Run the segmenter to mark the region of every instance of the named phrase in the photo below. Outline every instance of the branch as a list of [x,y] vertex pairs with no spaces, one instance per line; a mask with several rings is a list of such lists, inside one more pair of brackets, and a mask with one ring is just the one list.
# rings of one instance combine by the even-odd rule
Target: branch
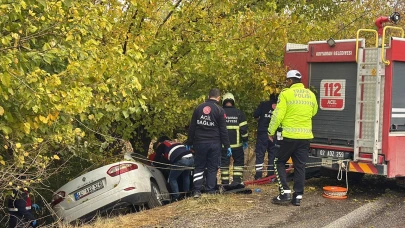
[[126,34],[126,38],[123,45],[123,54],[126,54],[127,49],[127,45],[129,37],[130,31],[131,33],[131,28],[133,27],[135,18],[136,18],[138,11],[138,9],[136,9],[136,10],[132,17],[131,18],[132,20],[129,26],[128,30]]
[[170,11],[163,21],[162,24],[160,24],[157,31],[155,35],[155,39],[158,36],[159,32],[163,26],[171,16],[176,8],[179,6],[182,1],[183,0],[178,0],[174,6],[173,10]]

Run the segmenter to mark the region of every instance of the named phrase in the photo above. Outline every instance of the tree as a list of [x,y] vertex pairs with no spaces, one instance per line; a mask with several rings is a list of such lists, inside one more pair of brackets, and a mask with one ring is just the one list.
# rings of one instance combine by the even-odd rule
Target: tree
[[[131,141],[136,151],[145,152],[152,138],[163,134],[170,135],[175,131],[183,131],[189,122],[193,108],[205,98],[210,88],[217,87],[224,92],[234,92],[237,104],[249,117],[260,101],[268,97],[268,93],[280,91],[275,85],[283,82],[286,69],[283,65],[284,46],[287,42],[306,43],[311,40],[327,40],[331,35],[334,39],[354,37],[357,29],[361,27],[373,28],[374,19],[382,13],[389,14],[391,10],[379,0],[371,0],[361,4],[357,1],[338,3],[331,1],[286,1],[234,0],[225,1],[183,0],[170,1],[160,0],[134,1],[110,0],[84,1],[58,0],[24,0],[20,1],[0,1],[1,54],[0,63],[0,118],[1,144],[0,155],[1,189],[10,189],[23,183],[13,177],[17,174],[31,174],[39,184],[47,177],[46,170],[64,164],[73,171],[73,166],[85,160],[86,164],[110,162],[113,156],[107,150],[112,142]],[[80,170],[75,170],[65,180],[77,174]]]

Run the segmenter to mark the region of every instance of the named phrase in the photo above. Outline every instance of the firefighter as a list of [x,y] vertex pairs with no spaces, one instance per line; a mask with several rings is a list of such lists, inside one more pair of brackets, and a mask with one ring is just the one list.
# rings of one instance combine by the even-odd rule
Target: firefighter
[[[299,206],[304,192],[305,170],[305,165],[308,157],[310,141],[313,137],[312,130],[312,117],[316,115],[318,108],[317,100],[313,92],[305,88],[301,81],[302,76],[300,72],[296,70],[289,70],[286,77],[287,88],[280,93],[277,106],[274,112],[268,130],[269,134],[269,138],[272,142],[278,127],[282,128],[281,136],[277,131],[277,138],[283,140],[278,142],[280,149],[276,151],[275,162],[275,170],[279,186],[279,195],[273,198],[272,202],[276,204],[292,203],[294,205]],[[294,185],[293,187],[294,193],[291,200],[291,191],[288,185],[285,168],[285,164],[291,156],[294,168]]]
[[273,93],[268,101],[261,102],[253,114],[254,118],[258,121],[258,125],[256,145],[255,152],[256,156],[255,171],[255,177],[254,175],[255,180],[262,178],[262,176],[264,165],[264,158],[267,150],[268,156],[268,167],[267,176],[274,175],[274,160],[275,152],[276,148],[274,143],[269,140],[268,133],[268,128],[271,117],[273,112],[276,107],[278,95]]
[[8,210],[10,215],[9,224],[9,228],[26,227],[37,227],[37,223],[36,219],[31,211],[32,206],[35,209],[39,209],[39,206],[31,203],[31,201],[28,188],[22,188],[20,189],[14,189],[11,196],[8,200]]
[[226,126],[226,115],[224,109],[219,104],[221,95],[219,89],[215,88],[210,90],[208,98],[205,102],[196,107],[193,113],[189,128],[188,137],[186,144],[188,148],[193,147],[195,154],[195,168],[193,176],[193,184],[194,198],[200,198],[203,183],[204,173],[206,171],[205,189],[208,194],[216,193],[215,189],[216,185],[216,177],[220,161],[222,144],[229,157],[232,155],[232,150],[230,147],[228,132]]
[[181,176],[182,191],[188,193],[190,190],[191,185],[190,181],[191,177],[191,171],[194,164],[194,158],[192,152],[186,148],[183,144],[171,141],[171,139],[166,136],[161,136],[158,140],[156,144],[154,144],[154,149],[156,154],[154,157],[154,161],[159,161],[166,160],[172,165],[169,174],[168,181],[170,185],[172,196],[172,201],[178,201],[180,196],[178,180]]
[[[226,93],[223,97],[223,107],[226,114],[226,123],[228,131],[230,146],[232,149],[232,157],[234,161],[233,166],[233,180],[232,185],[242,184],[243,169],[244,161],[244,149],[247,149],[248,145],[248,128],[246,118],[243,112],[235,107],[235,101],[234,97],[232,93]],[[230,157],[227,156],[227,151],[223,148],[221,155],[221,183],[224,185],[229,184],[229,173]]]

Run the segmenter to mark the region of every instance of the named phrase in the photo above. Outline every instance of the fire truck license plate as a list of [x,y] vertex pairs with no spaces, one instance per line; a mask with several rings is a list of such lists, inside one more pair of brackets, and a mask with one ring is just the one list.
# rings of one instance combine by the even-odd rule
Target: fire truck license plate
[[317,152],[317,156],[320,157],[324,157],[338,159],[344,159],[345,155],[345,152],[341,151],[331,150],[322,149],[318,149]]

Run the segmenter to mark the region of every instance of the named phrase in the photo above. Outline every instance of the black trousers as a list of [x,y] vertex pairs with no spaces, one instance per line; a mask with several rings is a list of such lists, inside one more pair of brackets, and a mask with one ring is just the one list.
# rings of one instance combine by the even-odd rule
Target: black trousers
[[30,227],[34,227],[31,225],[32,221],[28,221],[28,219],[24,218],[25,217],[21,215],[17,212],[10,212],[9,224],[9,228],[17,228]]
[[[233,166],[233,181],[238,183],[242,183],[243,172],[244,160],[244,154],[243,147],[239,147],[235,148],[232,148],[232,157],[234,161]],[[222,148],[221,159],[221,183],[224,184],[229,184],[229,176],[230,157],[227,156],[227,150],[223,149]]]
[[286,190],[290,191],[287,181],[287,176],[285,168],[286,163],[291,156],[294,168],[294,184],[293,188],[294,192],[294,196],[301,195],[304,193],[305,170],[305,166],[308,158],[309,152],[309,147],[310,143],[309,140],[299,139],[291,139],[285,138],[280,145],[280,149],[276,151],[276,157],[274,162],[276,167],[275,171],[277,176],[279,187],[280,193],[284,194],[285,189]]
[[195,151],[195,155],[194,160],[195,168],[193,176],[193,188],[194,192],[200,192],[204,181],[204,176],[206,177],[205,184],[205,189],[207,192],[211,192],[215,191],[216,183],[216,177],[219,166],[220,161],[221,147],[221,143],[215,144],[195,144],[194,147]]
[[[274,144],[274,143],[269,140],[268,133],[266,132],[258,132],[257,137],[255,153],[256,153],[255,172],[255,179],[259,179],[262,178],[263,169],[269,170],[267,172],[267,176],[273,175],[274,173],[274,166],[273,168],[275,154],[277,149]],[[264,166],[264,160],[266,152],[268,153],[268,167]]]

